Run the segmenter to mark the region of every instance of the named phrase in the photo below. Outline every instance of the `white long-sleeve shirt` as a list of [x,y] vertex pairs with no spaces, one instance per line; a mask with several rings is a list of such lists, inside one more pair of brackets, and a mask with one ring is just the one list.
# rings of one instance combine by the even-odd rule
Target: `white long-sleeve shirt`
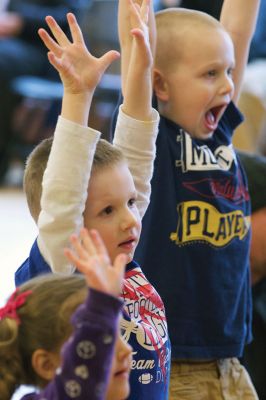
[[[87,197],[87,192],[93,159],[97,143],[100,138],[100,132],[77,124],[63,118],[59,117],[54,136],[52,148],[44,175],[41,202],[41,211],[38,221],[39,235],[37,240],[40,251],[42,255],[51,268],[53,272],[67,274],[72,273],[74,268],[64,256],[63,249],[69,245],[69,238],[72,233],[78,233],[83,225],[83,214]],[[155,157],[155,143],[158,131],[159,117],[158,113],[154,109],[151,121],[139,121],[126,115],[120,108],[114,138],[113,144],[122,151],[133,177],[138,195],[137,205],[142,218],[149,204],[150,192],[150,182],[153,172],[153,165]]]

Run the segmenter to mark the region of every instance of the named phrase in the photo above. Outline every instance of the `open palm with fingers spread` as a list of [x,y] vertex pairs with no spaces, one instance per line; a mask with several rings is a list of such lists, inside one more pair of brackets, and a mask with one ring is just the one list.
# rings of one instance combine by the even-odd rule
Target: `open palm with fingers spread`
[[70,239],[73,249],[68,248],[64,250],[65,254],[71,263],[75,265],[78,270],[84,274],[89,287],[112,295],[117,296],[121,293],[123,282],[125,266],[128,257],[124,254],[119,254],[116,258],[113,265],[111,264],[110,259],[105,246],[97,230],[88,231],[86,228],[82,228],[79,237],[76,234],[72,235]]
[[46,22],[53,36],[50,36],[46,30],[42,28],[38,30],[38,34],[48,49],[48,57],[50,62],[59,73],[64,86],[64,90],[73,94],[82,93],[86,90],[90,91],[95,89],[107,67],[120,56],[117,51],[111,50],[99,58],[94,57],[87,49],[81,30],[73,13],[68,13],[67,18],[72,38],[71,42],[51,15],[46,17]]

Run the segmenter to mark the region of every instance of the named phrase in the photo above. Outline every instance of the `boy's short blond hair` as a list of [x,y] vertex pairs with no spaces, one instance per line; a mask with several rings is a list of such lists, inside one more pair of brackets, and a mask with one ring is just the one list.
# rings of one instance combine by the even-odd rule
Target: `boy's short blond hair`
[[199,31],[200,28],[217,29],[224,29],[220,22],[208,14],[199,11],[180,8],[169,8],[157,12],[155,16],[156,20],[157,38],[155,61],[155,68],[168,72],[175,68],[177,64],[182,58],[182,51],[186,48],[186,43],[185,41],[188,36],[189,39],[189,32],[195,31]]
[[[36,146],[27,159],[24,174],[23,186],[26,197],[29,210],[36,224],[40,213],[41,209],[42,182],[44,173],[46,168],[52,145],[53,141],[53,137],[49,137],[51,138],[45,139]],[[122,152],[107,141],[103,139],[100,139],[97,144],[92,165],[92,172],[118,163],[125,160]]]

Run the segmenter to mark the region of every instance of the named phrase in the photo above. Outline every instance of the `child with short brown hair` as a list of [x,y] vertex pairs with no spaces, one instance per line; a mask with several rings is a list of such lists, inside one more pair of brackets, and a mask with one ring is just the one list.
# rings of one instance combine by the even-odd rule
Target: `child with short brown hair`
[[39,235],[31,251],[30,256],[16,274],[17,283],[28,279],[33,275],[51,271],[55,273],[67,274],[74,271],[74,267],[65,258],[63,249],[71,232],[77,232],[83,224],[89,229],[97,229],[104,241],[112,262],[120,253],[127,254],[127,265],[123,289],[121,295],[124,300],[123,317],[121,321],[123,336],[131,345],[133,349],[132,371],[130,376],[131,398],[135,400],[140,399],[167,400],[168,394],[170,348],[164,307],[159,295],[143,274],[141,268],[133,259],[141,229],[141,219],[148,206],[158,124],[158,114],[151,106],[152,91],[150,78],[152,59],[147,26],[149,7],[148,1],[144,0],[140,8],[129,1],[131,30],[134,37],[127,82],[125,86],[125,99],[120,111],[113,146],[118,157],[111,159],[109,154],[103,163],[98,163],[99,133],[87,128],[88,111],[87,84],[92,80],[88,64],[93,66],[96,61],[93,57],[88,57],[85,45],[73,30],[72,19],[69,19],[74,43],[69,43],[53,19],[48,17],[47,21],[56,41],[42,30],[40,34],[51,53],[50,60],[59,72],[64,83],[65,89],[61,116],[58,123],[43,180],[41,203],[41,210],[38,220]]

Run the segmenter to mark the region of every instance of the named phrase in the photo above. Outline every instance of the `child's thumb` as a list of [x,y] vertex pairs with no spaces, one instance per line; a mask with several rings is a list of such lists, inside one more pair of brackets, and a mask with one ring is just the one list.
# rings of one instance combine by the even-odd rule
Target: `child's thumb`
[[103,65],[103,69],[106,70],[111,63],[116,60],[120,57],[120,53],[119,52],[114,50],[110,50],[101,57],[102,65]]

